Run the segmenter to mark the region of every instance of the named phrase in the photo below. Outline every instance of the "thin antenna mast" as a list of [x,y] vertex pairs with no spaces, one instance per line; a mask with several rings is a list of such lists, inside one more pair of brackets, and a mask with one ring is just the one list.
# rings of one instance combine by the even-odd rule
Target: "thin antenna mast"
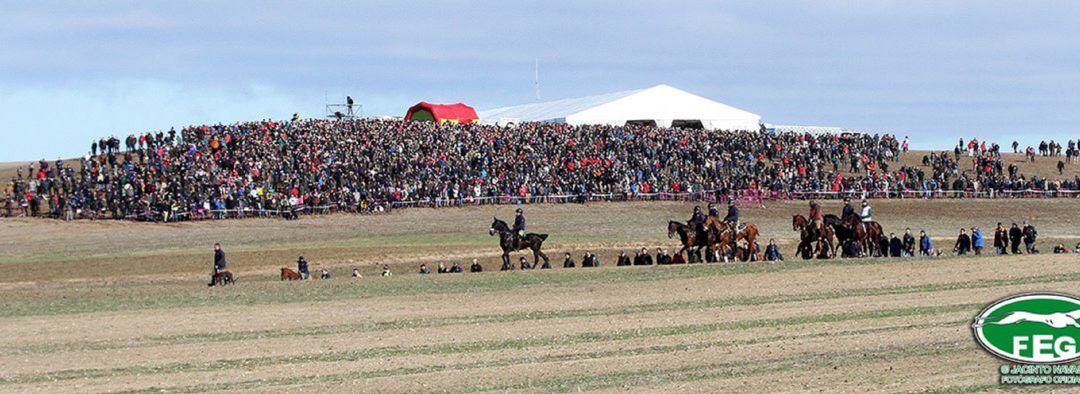
[[534,78],[535,96],[537,101],[541,100],[539,80],[539,67],[538,58],[535,58],[535,71]]

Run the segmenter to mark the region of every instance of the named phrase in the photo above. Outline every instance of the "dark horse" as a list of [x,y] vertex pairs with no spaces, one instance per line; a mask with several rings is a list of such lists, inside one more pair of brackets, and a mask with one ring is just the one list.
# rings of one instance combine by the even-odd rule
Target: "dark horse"
[[674,238],[675,234],[679,236],[682,246],[675,254],[680,254],[684,251],[686,251],[689,262],[694,263],[701,259],[699,251],[702,247],[709,247],[708,235],[703,232],[697,231],[694,226],[675,221],[669,221],[668,230],[668,234],[669,238]]
[[814,256],[829,258],[835,254],[833,243],[834,230],[826,224],[822,230],[810,225],[809,221],[800,214],[793,215],[792,224],[794,231],[800,231],[801,237],[797,251],[804,259],[808,259]]
[[214,275],[213,280],[210,286],[216,286],[214,285],[222,286],[230,284],[235,284],[235,278],[231,271],[223,270],[218,272]]
[[542,258],[546,265],[549,261],[548,257],[541,250],[542,245],[549,235],[545,234],[529,233],[519,238],[515,237],[507,223],[496,218],[494,218],[489,230],[489,235],[499,234],[500,242],[500,246],[503,252],[502,259],[504,266],[510,265],[509,253],[527,249],[532,250],[534,258],[532,266],[534,268],[540,265],[538,260]]
[[883,236],[883,228],[876,222],[863,223],[857,215],[852,215],[845,219],[841,219],[834,215],[825,215],[825,224],[831,224],[839,241],[838,245],[843,243],[843,241],[849,239],[860,244],[865,255],[870,256],[875,256],[881,253],[880,246],[878,240]]

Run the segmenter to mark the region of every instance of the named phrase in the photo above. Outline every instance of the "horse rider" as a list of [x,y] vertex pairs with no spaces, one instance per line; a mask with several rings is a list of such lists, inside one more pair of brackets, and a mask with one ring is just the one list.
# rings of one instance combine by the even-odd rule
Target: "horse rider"
[[813,198],[809,202],[810,209],[809,214],[811,226],[819,230],[823,229],[823,217],[821,209],[818,203]]
[[523,210],[521,208],[517,208],[515,212],[516,214],[514,222],[512,229],[512,232],[515,238],[514,241],[515,241],[514,245],[518,246],[521,239],[525,237],[526,220],[523,214]]
[[864,199],[861,203],[862,208],[859,216],[863,225],[865,230],[868,223],[874,222],[872,215],[872,209],[869,204],[868,201]]
[[843,202],[844,200],[844,205],[842,209],[841,220],[845,221],[851,216],[855,215],[855,211],[850,202],[850,197],[844,197]]
[[730,228],[733,234],[737,231],[738,226],[739,222],[739,209],[735,203],[734,199],[729,199],[728,206],[727,214],[722,221],[727,224]]
[[718,211],[713,203],[709,202],[707,209],[708,211],[708,215],[714,217],[719,217]]
[[696,233],[701,234],[705,232],[704,224],[706,217],[702,211],[700,205],[694,207],[692,215],[688,222],[692,226]]
[[218,242],[213,245],[214,253],[214,260],[211,281],[208,286],[212,286],[215,284],[215,280],[220,272],[226,269],[226,263],[225,254],[221,248],[221,246]]

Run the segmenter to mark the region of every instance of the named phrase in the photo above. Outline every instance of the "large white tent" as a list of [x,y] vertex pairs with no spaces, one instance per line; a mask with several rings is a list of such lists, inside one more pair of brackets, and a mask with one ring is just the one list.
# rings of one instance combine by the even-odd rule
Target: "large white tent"
[[601,124],[621,126],[630,122],[652,124],[662,127],[681,126],[725,130],[759,130],[761,119],[759,115],[736,108],[665,85],[658,85],[650,88],[577,98],[491,109],[478,112],[481,122],[489,124],[503,124],[525,122],[554,122],[574,125]]

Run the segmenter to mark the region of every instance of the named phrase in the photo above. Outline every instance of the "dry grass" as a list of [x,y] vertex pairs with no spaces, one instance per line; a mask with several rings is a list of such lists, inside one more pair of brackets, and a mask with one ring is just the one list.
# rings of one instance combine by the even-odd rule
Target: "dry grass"
[[[336,215],[290,220],[248,220],[171,224],[5,220],[0,227],[0,391],[200,391],[221,390],[508,391],[646,390],[653,391],[724,391],[736,386],[748,391],[900,391],[994,389],[997,361],[977,349],[966,323],[985,304],[1004,295],[1031,290],[1075,291],[1080,285],[1080,256],[1062,255],[920,259],[880,259],[612,268],[614,252],[641,247],[674,247],[664,228],[668,219],[685,219],[693,205],[675,202],[526,206],[531,230],[552,234],[547,250],[558,267],[562,251],[600,251],[605,268],[501,273],[420,276],[411,273],[418,262],[463,261],[475,257],[494,269],[498,246],[486,231],[493,215],[509,218],[513,207],[405,210],[377,216]],[[887,231],[927,229],[944,247],[961,226],[990,228],[998,221],[1032,220],[1044,238],[1075,243],[1080,237],[1074,219],[1080,200],[1004,200],[875,201],[875,212]],[[745,210],[744,215],[792,254],[791,214],[806,212],[805,203],[782,203],[765,210]],[[241,283],[231,288],[205,288],[212,242],[222,242]],[[301,255],[336,275],[331,281],[279,282],[272,274]],[[376,276],[382,263],[391,263],[397,275],[389,279]],[[949,373],[917,373],[928,364],[947,369]],[[347,278],[354,265],[366,273],[364,280]]]

